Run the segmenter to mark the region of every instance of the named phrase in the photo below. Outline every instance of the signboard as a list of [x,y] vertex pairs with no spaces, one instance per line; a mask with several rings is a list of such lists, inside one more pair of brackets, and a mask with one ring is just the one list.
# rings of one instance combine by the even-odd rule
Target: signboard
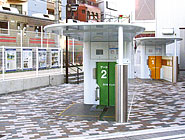
[[46,68],[46,66],[47,54],[46,49],[39,49],[38,52],[38,61],[39,67],[40,69],[45,68]]
[[23,69],[32,69],[32,49],[23,49]]
[[155,55],[155,47],[151,46],[146,46],[146,55]]
[[16,49],[6,49],[5,53],[6,67],[5,65],[6,71],[16,71]]
[[52,49],[51,52],[51,66],[52,68],[60,66],[59,65],[59,51],[56,49]]
[[155,51],[156,55],[162,55],[162,46],[156,46]]
[[99,84],[100,90],[100,105],[114,106],[115,104],[115,64],[117,63],[113,62],[97,62],[96,64],[97,72],[96,70],[97,82],[98,86]]

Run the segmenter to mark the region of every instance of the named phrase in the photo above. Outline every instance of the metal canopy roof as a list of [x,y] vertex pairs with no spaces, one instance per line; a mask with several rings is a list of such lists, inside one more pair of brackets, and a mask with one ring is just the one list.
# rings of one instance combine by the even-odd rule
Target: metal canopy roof
[[174,38],[170,37],[172,38],[168,37],[160,37],[162,38],[156,37],[144,37],[142,38],[137,38],[136,40],[138,45],[141,44],[149,45],[153,46],[158,45],[166,45],[174,43],[175,40],[178,41],[182,40],[182,38]]
[[133,37],[138,34],[144,31],[146,29],[142,27],[129,24],[117,23],[112,23],[98,22],[96,23],[75,23],[57,24],[49,25],[44,28],[45,30],[49,32],[53,32],[58,34],[62,34],[69,37],[79,39],[77,40],[90,41],[108,41],[106,42],[114,41],[118,41],[118,29],[121,25],[123,27],[124,33],[124,40],[132,40]]

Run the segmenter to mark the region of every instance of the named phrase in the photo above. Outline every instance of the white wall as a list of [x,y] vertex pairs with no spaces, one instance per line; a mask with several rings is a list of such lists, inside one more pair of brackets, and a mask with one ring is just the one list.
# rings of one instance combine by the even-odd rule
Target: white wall
[[[156,33],[157,37],[165,37],[163,36],[171,37],[180,37],[180,32],[179,28],[181,27],[185,27],[185,10],[184,6],[185,4],[185,0],[156,0]],[[164,28],[174,28],[174,35],[163,35],[162,33],[162,29]],[[167,47],[167,54],[170,55],[174,55],[174,44],[173,44]],[[178,43],[177,49],[178,47],[177,54],[179,57],[180,53],[180,43]],[[179,61],[180,63],[180,58]],[[176,36],[175,35],[176,33]]]
[[162,29],[165,28],[174,28],[175,34],[176,32],[177,37],[180,37],[179,27],[185,27],[185,5],[185,0],[156,0],[156,11],[157,19],[156,17],[157,23],[157,30],[156,32],[158,37],[165,36],[163,35],[162,34]]

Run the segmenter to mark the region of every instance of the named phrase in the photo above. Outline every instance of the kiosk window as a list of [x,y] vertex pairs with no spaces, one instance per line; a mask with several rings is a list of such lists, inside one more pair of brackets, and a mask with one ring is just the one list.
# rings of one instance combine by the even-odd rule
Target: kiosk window
[[96,55],[103,55],[103,49],[97,49],[96,51]]

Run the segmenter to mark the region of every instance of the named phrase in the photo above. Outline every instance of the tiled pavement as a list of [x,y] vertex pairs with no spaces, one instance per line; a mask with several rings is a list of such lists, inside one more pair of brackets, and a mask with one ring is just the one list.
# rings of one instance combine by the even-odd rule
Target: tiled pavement
[[76,103],[83,103],[83,84],[77,85],[64,85],[49,87],[47,87],[31,90],[3,95],[0,95],[0,135],[6,135],[0,139],[21,139],[25,140],[30,139],[40,139],[40,140],[72,137],[79,136],[86,136],[107,134],[119,132],[127,132],[139,130],[143,130],[155,128],[156,129],[179,126],[185,126],[185,82],[182,77],[180,83],[174,84],[165,81],[145,80],[137,79],[129,82],[129,93],[135,96],[129,122],[126,124],[122,124],[110,121],[98,121],[83,119],[85,120],[77,120],[75,116],[60,116],[61,112],[65,110],[69,106]]

